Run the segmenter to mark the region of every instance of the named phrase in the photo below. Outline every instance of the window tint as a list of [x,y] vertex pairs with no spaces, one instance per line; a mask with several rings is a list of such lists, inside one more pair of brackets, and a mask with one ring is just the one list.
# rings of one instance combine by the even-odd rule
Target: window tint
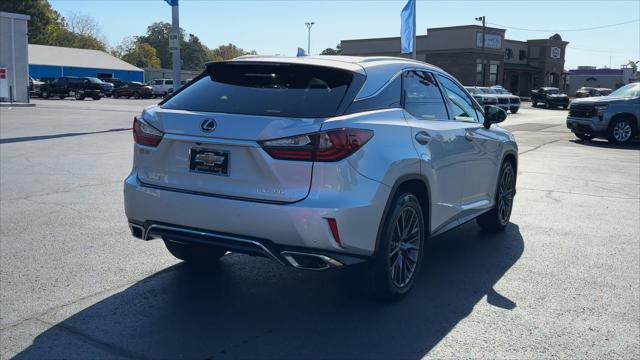
[[220,62],[209,65],[203,75],[162,104],[162,108],[214,112],[287,117],[318,118],[334,116],[351,82],[353,76],[351,72],[334,68],[296,64],[278,63]]
[[375,110],[398,107],[400,107],[401,85],[402,78],[398,76],[381,91],[375,96],[357,101],[353,102],[346,111],[346,113],[354,113]]
[[403,102],[405,110],[416,118],[422,120],[444,120],[448,119],[447,113],[443,98],[431,74],[423,71],[408,71],[403,74]]
[[444,90],[448,98],[453,119],[457,121],[461,121],[480,122],[474,106],[474,101],[467,95],[463,89],[448,78],[438,75],[438,79]]
[[68,81],[69,84],[78,84],[82,83],[87,79],[73,78],[69,78]]
[[173,80],[165,80],[165,84],[168,85],[173,85]]

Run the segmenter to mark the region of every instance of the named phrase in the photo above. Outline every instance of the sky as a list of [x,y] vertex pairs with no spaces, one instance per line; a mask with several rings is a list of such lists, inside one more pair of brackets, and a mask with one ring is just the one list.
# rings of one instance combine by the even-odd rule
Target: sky
[[[222,44],[232,43],[246,50],[255,50],[260,54],[295,55],[297,47],[307,48],[307,29],[304,22],[316,22],[311,31],[311,53],[316,54],[328,47],[335,47],[341,40],[364,38],[400,36],[400,12],[406,1],[402,0],[343,0],[306,1],[242,0],[226,1],[180,0],[180,26],[189,33],[195,34],[207,47],[214,48]],[[417,0],[417,35],[425,35],[426,28],[475,24],[474,17],[486,15],[488,26],[507,28],[505,38],[516,40],[547,38],[557,32],[569,43],[565,59],[565,69],[573,69],[580,65],[609,66],[616,68],[630,60],[640,60],[640,22],[594,30],[569,31],[636,20],[640,18],[640,0],[618,1],[609,0],[593,1],[439,1]],[[96,19],[110,46],[116,46],[126,37],[145,34],[147,26],[156,21],[171,22],[171,8],[164,0],[50,0],[51,6],[64,16],[72,12],[77,12],[90,15]],[[515,30],[511,28],[531,29],[536,31]]]

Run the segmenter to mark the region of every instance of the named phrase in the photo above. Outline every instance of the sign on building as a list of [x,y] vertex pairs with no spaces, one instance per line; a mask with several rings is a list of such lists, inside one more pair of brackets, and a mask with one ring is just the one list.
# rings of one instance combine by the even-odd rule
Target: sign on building
[[10,97],[9,92],[9,83],[7,77],[7,68],[0,68],[0,98],[8,98]]
[[550,50],[550,57],[554,59],[560,59],[561,57],[561,48],[557,47],[551,47]]
[[[502,48],[502,38],[500,35],[490,34],[485,34],[485,48],[500,49]],[[482,32],[478,32],[476,33],[477,37],[476,46],[480,48],[482,47]]]

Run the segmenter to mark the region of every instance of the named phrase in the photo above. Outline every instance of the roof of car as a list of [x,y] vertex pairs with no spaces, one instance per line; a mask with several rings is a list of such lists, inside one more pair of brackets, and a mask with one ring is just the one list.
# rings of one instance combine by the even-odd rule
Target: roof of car
[[354,71],[360,68],[367,68],[382,65],[400,64],[405,65],[417,65],[421,67],[429,67],[434,69],[441,70],[435,66],[427,63],[411,59],[398,57],[378,56],[363,57],[357,56],[331,55],[302,56],[296,57],[274,56],[256,55],[246,55],[235,58],[231,61],[249,61],[272,62],[294,63],[305,64],[313,64],[323,66],[329,66]]

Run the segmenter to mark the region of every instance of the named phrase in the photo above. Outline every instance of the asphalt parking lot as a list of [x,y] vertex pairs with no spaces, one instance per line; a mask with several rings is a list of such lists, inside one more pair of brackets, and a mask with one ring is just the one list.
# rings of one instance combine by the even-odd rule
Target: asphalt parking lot
[[565,127],[566,111],[535,109],[525,102],[519,114],[510,115],[503,125],[514,132],[520,148],[517,194],[511,225],[501,234],[482,233],[474,222],[432,240],[425,253],[425,261],[412,293],[402,301],[388,305],[372,302],[352,289],[354,281],[342,272],[310,273],[284,268],[261,258],[229,254],[217,268],[198,273],[173,258],[159,241],[144,242],[130,237],[123,210],[122,181],[130,170],[132,155],[131,123],[134,115],[155,100],[103,99],[99,101],[35,100],[36,108],[0,108],[0,342],[2,359],[85,358],[177,358],[200,359],[252,358],[369,358],[392,359],[445,358],[640,358],[640,147],[614,147],[603,141],[579,143]]

